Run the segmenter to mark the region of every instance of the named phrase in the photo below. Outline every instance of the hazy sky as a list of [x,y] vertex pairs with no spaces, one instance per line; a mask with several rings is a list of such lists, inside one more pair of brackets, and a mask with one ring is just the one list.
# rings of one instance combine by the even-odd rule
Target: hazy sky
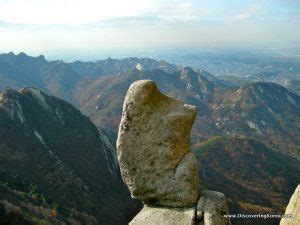
[[139,51],[162,48],[233,48],[257,46],[266,47],[284,47],[299,46],[300,40],[300,0],[222,0],[197,0],[193,1],[185,0],[69,0],[0,0],[0,52],[17,51],[23,51],[31,54],[65,52],[95,52],[100,51],[109,52],[131,50]]

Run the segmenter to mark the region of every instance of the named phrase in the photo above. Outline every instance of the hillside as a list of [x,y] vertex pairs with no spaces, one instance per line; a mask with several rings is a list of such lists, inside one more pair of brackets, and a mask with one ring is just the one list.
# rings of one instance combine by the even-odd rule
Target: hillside
[[212,105],[213,111],[212,119],[215,123],[219,134],[233,136],[238,135],[242,135],[256,139],[276,149],[280,149],[294,157],[299,157],[300,147],[300,119],[300,96],[299,96],[279,85],[274,83],[265,83],[261,82],[243,86],[233,91],[226,92],[220,101]]
[[[225,194],[229,200],[231,213],[283,213],[285,207],[288,203],[289,199],[295,188],[300,181],[300,165],[298,161],[290,157],[275,151],[269,148],[257,141],[245,138],[225,138],[217,136],[206,141],[198,148],[193,151],[200,163],[200,183],[201,189],[209,189],[219,191]],[[278,224],[278,222],[269,220],[255,220],[243,221],[233,220],[234,224]]]
[[[0,198],[3,212],[3,206],[8,212],[12,208],[28,208],[24,211],[32,218],[36,217],[49,222],[49,210],[56,210],[53,220],[64,221],[72,224],[72,221],[80,221],[84,224],[126,224],[137,211],[138,204],[132,200],[127,189],[121,180],[114,149],[108,138],[91,123],[89,119],[72,106],[64,101],[33,88],[25,88],[18,91],[10,89],[3,92],[0,97],[0,166],[1,194]],[[41,211],[35,212],[40,207]],[[40,212],[45,211],[46,215]]]

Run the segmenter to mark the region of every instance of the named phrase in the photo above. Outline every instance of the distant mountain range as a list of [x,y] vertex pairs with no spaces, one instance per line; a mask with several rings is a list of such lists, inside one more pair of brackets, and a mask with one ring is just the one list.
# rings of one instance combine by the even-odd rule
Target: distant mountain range
[[[0,89],[4,90],[0,102],[0,132],[4,135],[1,143],[5,143],[1,156],[0,173],[5,182],[0,188],[5,189],[9,204],[21,205],[16,200],[41,205],[30,197],[33,191],[50,199],[41,206],[49,211],[53,208],[50,203],[59,203],[60,215],[65,212],[73,212],[72,217],[67,213],[61,218],[57,217],[53,219],[64,221],[75,220],[103,223],[105,218],[115,217],[110,221],[122,224],[127,222],[140,206],[138,202],[132,201],[120,178],[114,154],[114,145],[121,116],[122,105],[128,88],[132,82],[141,79],[150,79],[155,81],[158,87],[163,93],[197,106],[198,112],[191,135],[191,148],[196,154],[201,164],[201,187],[224,192],[231,201],[231,210],[247,212],[254,210],[283,212],[284,207],[299,181],[300,137],[300,98],[298,93],[299,83],[293,82],[293,89],[269,82],[270,78],[263,79],[244,77],[229,79],[229,76],[217,77],[199,68],[185,67],[145,58],[109,59],[92,62],[80,62],[66,63],[62,61],[47,61],[43,56],[31,57],[23,53],[16,55],[11,53],[0,55]],[[79,111],[67,103],[50,95],[59,97],[70,102],[89,118],[81,115]],[[5,90],[7,86],[18,89],[28,86],[33,86],[43,90],[42,92],[34,88],[26,88],[16,91],[9,89]],[[63,190],[57,189],[58,180],[67,180]],[[59,193],[67,192],[65,198],[70,204],[64,205]],[[54,175],[42,176],[48,170],[53,167]],[[49,191],[45,184],[50,182],[54,183]],[[79,193],[75,200],[69,196]],[[20,198],[23,192],[27,194],[25,199]],[[123,202],[118,207],[111,207],[119,202]],[[20,184],[19,177],[24,180],[25,184]],[[39,218],[40,214],[32,214]],[[14,152],[9,155],[5,152]],[[61,164],[55,162],[59,160]]]
[[198,73],[189,68],[184,68],[171,74],[160,70],[144,71],[135,70],[115,76],[103,76],[94,80],[88,84],[86,83],[77,89],[78,94],[75,98],[81,110],[98,126],[105,127],[107,131],[110,131],[111,137],[115,138],[121,115],[122,104],[127,90],[129,86],[133,81],[141,79],[151,79],[155,81],[162,92],[191,104],[196,105],[198,109],[198,115],[193,128],[192,137],[192,144],[196,146],[208,138],[215,135],[232,136],[243,135],[263,142],[268,146],[296,157],[300,157],[300,140],[299,136],[300,130],[299,118],[300,114],[300,97],[296,94],[279,85],[272,83],[255,83],[236,88],[229,88],[221,82],[216,83],[209,80],[205,74]]
[[[294,156],[298,157],[299,147],[299,95],[275,84],[253,83],[256,79],[249,79],[245,82],[241,82],[242,87],[230,79],[224,80],[214,76],[200,69],[195,70],[151,59],[128,58],[120,60],[110,59],[93,62],[80,62],[66,63],[62,61],[47,62],[43,56],[31,57],[23,53],[16,55],[9,53],[0,55],[0,89],[4,89],[6,85],[17,89],[26,86],[33,86],[46,90],[52,94],[65,99],[71,102],[89,116],[97,125],[105,128],[114,138],[118,125],[121,107],[126,91],[130,83],[138,79],[154,79],[165,93],[198,106],[199,113],[194,130],[197,140],[202,141],[215,134],[229,135],[242,134],[265,142],[268,146],[285,151]],[[273,76],[269,70],[270,75],[259,75],[267,80]],[[293,72],[297,71],[297,64],[292,60]],[[295,90],[299,89],[295,80],[291,85]],[[291,64],[285,62],[281,64],[284,68]],[[251,63],[259,63],[259,61],[252,59]],[[246,57],[241,62],[246,63]],[[235,59],[231,57],[227,61]],[[269,63],[264,61],[263,65]]]
[[[8,86],[15,88],[21,88],[25,86],[34,86],[45,90],[72,103],[89,117],[99,127],[105,128],[111,138],[115,140],[117,130],[121,114],[122,105],[127,89],[132,82],[139,79],[153,79],[164,93],[192,104],[198,107],[198,118],[195,123],[192,135],[192,144],[197,146],[203,141],[212,136],[217,135],[233,136],[242,135],[261,141],[268,146],[295,157],[300,157],[300,124],[299,120],[300,112],[299,95],[295,92],[273,83],[263,82],[254,83],[248,82],[239,86],[233,82],[216,77],[200,69],[193,69],[170,64],[165,61],[159,61],[145,58],[109,59],[92,62],[80,62],[66,63],[62,61],[47,62],[43,56],[31,57],[23,53],[16,55],[9,53],[0,55],[0,72],[1,88]],[[293,62],[293,71],[297,71],[297,65]],[[297,89],[297,83],[294,83],[294,88]],[[285,66],[289,65],[286,61]]]
[[140,58],[132,57],[128,58],[117,60],[119,59],[113,59],[109,58],[105,60],[99,60],[95,62],[86,62],[76,61],[69,64],[71,68],[82,76],[92,76],[97,77],[105,75],[110,75],[122,73],[126,72],[135,68],[139,70],[143,70],[150,71],[155,69],[159,69],[164,71],[168,73],[172,73],[178,70],[179,66],[171,64],[163,60],[157,61],[152,59],[146,58]]
[[221,78],[239,86],[242,84],[246,84],[263,81],[264,82],[274,82],[298,92],[299,95],[300,69],[300,58],[295,55],[295,57],[289,57],[287,53],[277,54],[269,52],[259,53],[243,51],[237,52],[239,51],[230,52],[232,51],[213,51],[201,52],[191,51],[181,52],[179,51],[172,54],[163,54],[159,56],[170,62],[181,65],[188,65],[197,68],[201,68],[213,74],[219,78]]
[[3,89],[7,86],[17,89],[27,86],[32,86],[50,91],[54,95],[61,97],[75,103],[73,97],[77,82],[87,77],[91,78],[106,75],[113,75],[137,68],[141,70],[147,70],[160,69],[169,72],[173,72],[177,70],[177,66],[168,63],[164,61],[156,61],[151,59],[127,58],[129,59],[120,60],[108,59],[95,62],[82,62],[78,61],[71,63],[66,63],[60,60],[54,61],[46,61],[44,56],[34,57],[29,56],[24,53],[17,54],[11,53],[0,55],[0,89]]

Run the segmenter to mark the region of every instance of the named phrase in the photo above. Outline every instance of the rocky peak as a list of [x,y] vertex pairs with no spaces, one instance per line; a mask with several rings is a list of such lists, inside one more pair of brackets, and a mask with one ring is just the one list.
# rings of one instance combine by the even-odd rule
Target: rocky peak
[[12,89],[6,89],[0,96],[0,109],[4,110],[10,119],[12,120],[21,122],[22,124],[26,122],[26,120],[21,103],[22,99],[21,100],[22,96],[19,92]]
[[4,101],[8,101],[12,99],[17,99],[19,98],[19,94],[18,91],[14,90],[10,88],[6,88],[2,94],[1,92],[1,100]]
[[189,67],[184,67],[179,71],[180,73],[179,75],[181,80],[185,83],[186,87],[186,91],[195,98],[209,103],[212,97],[211,95],[212,93],[214,88],[214,84],[206,78],[206,77]]
[[38,58],[40,61],[46,62],[46,60],[44,55],[39,55]]
[[186,76],[196,74],[196,72],[190,67],[185,67],[180,70],[180,75],[182,76]]
[[0,61],[4,61],[18,63],[22,65],[30,64],[31,63],[42,63],[42,62],[46,63],[46,60],[44,56],[43,55],[37,56],[39,57],[34,57],[30,56],[23,52],[18,53],[20,54],[15,54],[12,52],[7,53],[9,54],[4,54],[0,55]]
[[19,93],[23,94],[25,96],[32,98],[37,101],[37,103],[41,106],[46,110],[51,110],[51,105],[49,105],[49,101],[50,103],[52,98],[52,103],[56,104],[53,101],[54,97],[47,94],[43,91],[39,89],[31,87],[27,87],[25,88],[20,89]]
[[23,52],[21,52],[17,55],[20,57],[28,57],[28,55]]
[[32,106],[40,107],[49,113],[54,117],[54,120],[58,119],[62,123],[64,123],[62,114],[59,104],[57,104],[60,100],[56,101],[54,97],[48,95],[44,92],[36,88],[28,87],[21,89],[18,91],[11,89],[6,89],[1,95],[0,100],[0,106],[5,110],[12,120],[19,119],[21,123],[26,123],[27,117],[32,118]]
[[265,108],[272,113],[277,113],[282,114],[279,112],[289,110],[295,113],[295,109],[298,108],[299,110],[300,101],[300,97],[297,95],[291,92],[285,88],[277,84],[274,83],[260,82],[255,83],[243,86],[238,89],[233,93],[232,98],[229,98],[233,104],[241,104],[241,106],[249,105],[253,107],[261,107]]
[[[265,96],[270,98],[273,94],[273,96],[278,98],[278,97],[286,92],[290,92],[287,89],[280,85],[275,83],[269,82],[255,82],[257,83],[253,83],[246,85],[243,86],[238,89],[238,92],[240,92],[245,95]],[[295,94],[291,92],[289,93],[293,96],[295,96]]]

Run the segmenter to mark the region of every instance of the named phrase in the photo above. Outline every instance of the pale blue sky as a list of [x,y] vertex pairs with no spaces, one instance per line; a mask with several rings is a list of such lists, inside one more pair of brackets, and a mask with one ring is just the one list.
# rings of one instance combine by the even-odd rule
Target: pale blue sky
[[195,1],[171,0],[89,0],[0,0],[0,52],[14,51],[16,52],[23,51],[33,54],[60,52],[85,52],[135,50],[169,48],[236,48],[256,46],[256,47],[281,48],[299,46],[300,40],[300,0],[230,0],[199,0]]

